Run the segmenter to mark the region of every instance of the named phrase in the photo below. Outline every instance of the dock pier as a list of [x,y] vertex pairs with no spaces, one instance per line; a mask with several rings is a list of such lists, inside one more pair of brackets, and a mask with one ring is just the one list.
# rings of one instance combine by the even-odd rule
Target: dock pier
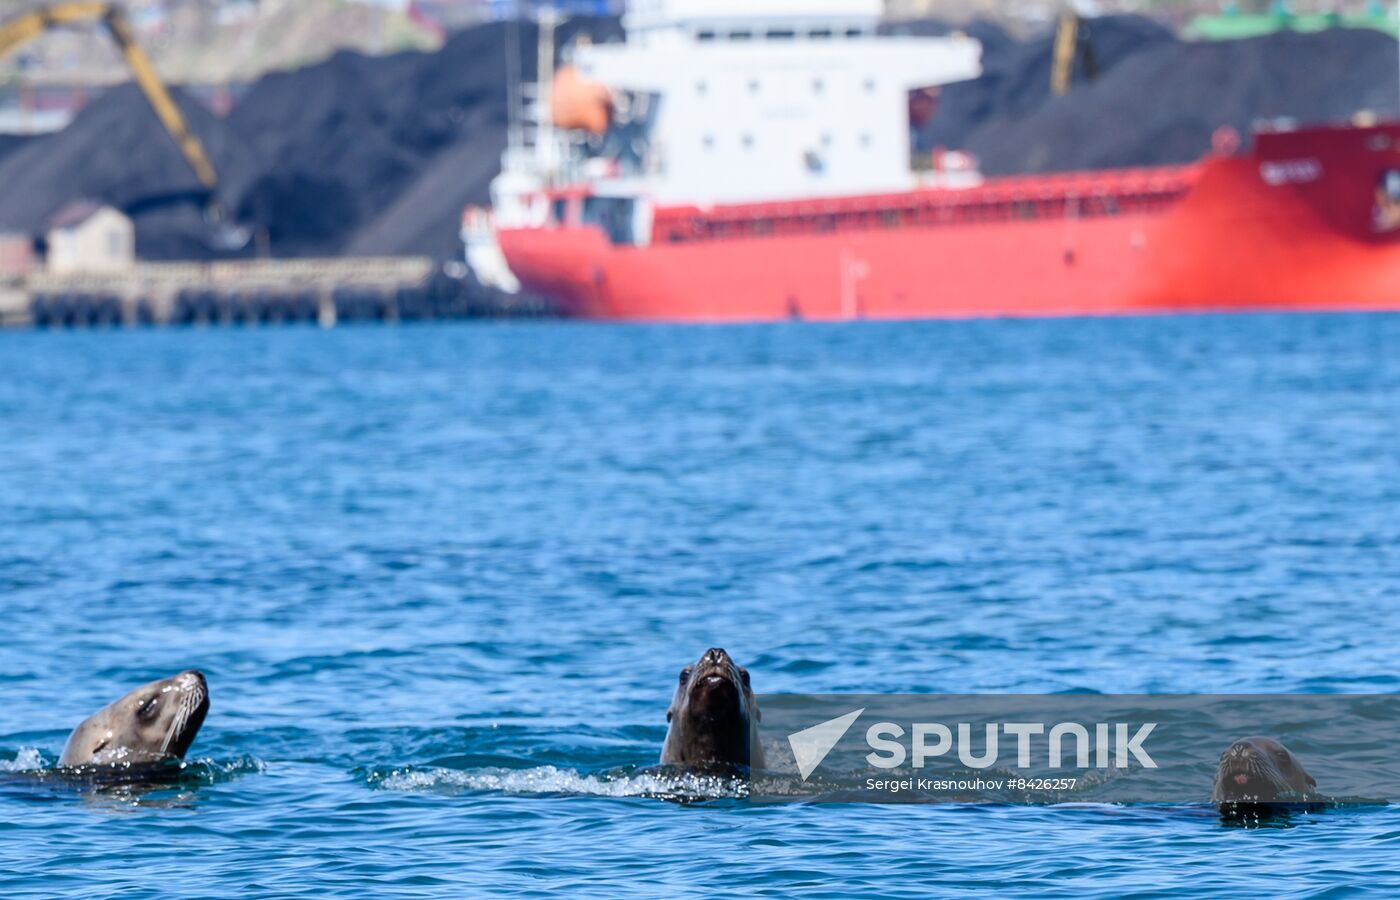
[[536,317],[546,313],[538,302],[504,297],[487,292],[460,278],[447,277],[429,257],[269,260],[198,263],[143,263],[119,271],[63,274],[36,272],[25,277],[0,280],[0,327],[37,328],[102,328],[178,326],[244,326],[313,323],[325,328],[351,322],[387,322],[496,317]]

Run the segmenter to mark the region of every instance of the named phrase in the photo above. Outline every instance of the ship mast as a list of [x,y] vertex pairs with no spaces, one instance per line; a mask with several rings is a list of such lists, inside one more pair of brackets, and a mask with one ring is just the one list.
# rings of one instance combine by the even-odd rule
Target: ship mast
[[520,111],[520,50],[519,19],[517,13],[511,13],[505,22],[506,40],[505,54],[506,72],[506,98],[508,127],[507,132],[507,146],[513,149],[523,144]]
[[552,184],[557,180],[558,156],[553,119],[552,99],[555,70],[555,36],[560,17],[558,10],[547,4],[538,9],[537,18],[539,33],[535,114],[536,120],[536,159],[547,183]]
[[[553,123],[552,105],[557,29],[564,18],[559,9],[549,2],[529,5],[518,4],[508,10],[509,17],[506,22],[506,49],[507,155],[518,163],[527,161],[550,185],[556,181],[560,162],[558,135]],[[533,85],[525,85],[522,62],[521,27],[524,21],[532,21],[538,27],[536,80]]]

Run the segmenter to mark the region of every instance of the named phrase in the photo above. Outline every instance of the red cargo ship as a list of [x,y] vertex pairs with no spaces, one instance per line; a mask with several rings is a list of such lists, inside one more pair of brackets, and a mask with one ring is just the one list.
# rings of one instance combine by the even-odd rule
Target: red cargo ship
[[[1259,131],[1246,148],[1223,132],[1214,152],[1192,165],[983,180],[954,166],[912,177],[919,183],[899,189],[808,195],[771,164],[735,187],[733,167],[714,166],[700,180],[664,168],[628,174],[607,157],[591,159],[592,173],[531,181],[509,165],[498,187],[494,222],[470,213],[467,237],[480,272],[496,253],[522,289],[553,299],[568,314],[591,318],[702,322],[816,319],[1093,315],[1216,310],[1400,310],[1400,124],[1355,125]],[[726,179],[728,197],[703,188],[704,178]],[[625,66],[599,65],[599,74],[626,80]],[[847,182],[871,176],[852,158]],[[697,40],[694,25],[679,17],[688,37]],[[800,143],[776,148],[778,155],[802,149]],[[558,121],[562,97],[549,98]],[[706,199],[684,203],[686,191]],[[804,174],[827,174],[811,165]]]

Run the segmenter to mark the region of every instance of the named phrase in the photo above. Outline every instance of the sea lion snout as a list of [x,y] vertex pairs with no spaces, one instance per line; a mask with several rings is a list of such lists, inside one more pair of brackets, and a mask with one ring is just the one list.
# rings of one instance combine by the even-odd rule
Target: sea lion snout
[[207,678],[201,671],[192,669],[178,674],[171,679],[175,687],[186,690],[196,688],[207,691]]
[[723,665],[731,663],[731,659],[725,650],[721,648],[710,648],[702,656],[701,663],[711,663],[717,665]]
[[693,667],[688,667],[692,672],[692,680],[697,683],[719,679],[731,681],[736,687],[747,680],[747,673],[742,670],[722,648],[710,648],[697,662]]
[[1251,740],[1241,740],[1231,745],[1222,755],[1222,759],[1232,764],[1246,764],[1259,758],[1260,751]]

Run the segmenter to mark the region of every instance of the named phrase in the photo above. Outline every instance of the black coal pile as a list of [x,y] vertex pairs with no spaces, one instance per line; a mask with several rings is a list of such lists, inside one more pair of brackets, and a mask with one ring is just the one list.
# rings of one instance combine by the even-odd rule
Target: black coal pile
[[[201,212],[206,193],[138,90],[129,85],[109,91],[86,108],[69,127],[59,133],[26,140],[0,158],[0,231],[42,233],[55,212],[75,200],[95,199],[128,211],[136,222],[141,252],[156,256],[174,256],[192,248],[202,256],[200,237],[205,228]],[[176,92],[177,101],[222,174],[226,192],[237,193],[247,185],[249,151],[242,141],[200,105]]]
[[[461,254],[458,234],[463,206],[487,200],[489,183],[498,170],[507,128],[507,47],[514,42],[524,78],[535,78],[537,31],[534,25],[495,23],[459,32],[437,54],[374,58],[344,53],[318,66],[265,78],[242,100],[227,124],[253,145],[262,175],[239,200],[239,219],[266,228],[273,252],[292,256],[347,252],[362,255],[421,253],[444,259]],[[584,33],[595,42],[622,38],[617,19],[576,19],[559,29],[561,47]]]
[[881,35],[892,36],[939,37],[960,34],[973,38],[981,44],[984,66],[989,61],[1002,59],[1006,54],[1021,45],[1001,26],[985,19],[977,19],[969,23],[955,25],[939,19],[913,19],[886,23],[879,28]]
[[1051,51],[1050,36],[989,55],[982,80],[945,88],[938,116],[921,137],[923,145],[965,149],[977,156],[988,175],[1189,162],[1208,151],[1215,129],[1228,124],[1244,136],[1260,120],[1291,119],[1301,122],[1345,121],[1361,109],[1387,116],[1400,112],[1395,70],[1397,47],[1394,39],[1372,30],[1337,30],[1308,34],[1288,32],[1231,42],[1181,42],[1145,19],[1113,16],[1093,22],[1092,39],[1100,73],[1092,82],[1079,73],[1073,90],[1065,97],[1050,96]]
[[[983,76],[977,80],[949,85],[943,90],[937,116],[922,135],[924,145],[964,149],[972,134],[987,123],[1018,119],[1036,112],[1052,100],[1050,84],[1055,40],[1052,32],[1024,43],[1012,40],[992,26],[982,25],[968,32],[983,43]],[[1146,18],[1128,15],[1103,17],[1084,22],[1082,36],[1091,48],[1097,77],[1107,77],[1125,59],[1158,45],[1176,42],[1173,34],[1166,26]],[[1085,84],[1090,74],[1082,64],[1075,69],[1075,87]]]
[[421,169],[398,197],[375,217],[355,231],[344,248],[349,254],[361,256],[423,254],[442,259],[459,256],[462,250],[459,234],[463,210],[467,204],[485,205],[489,199],[489,185],[499,171],[501,157],[506,145],[505,128],[493,122],[471,129],[470,136],[452,142]]
[[19,148],[32,139],[29,136],[9,134],[0,134],[0,159]]

